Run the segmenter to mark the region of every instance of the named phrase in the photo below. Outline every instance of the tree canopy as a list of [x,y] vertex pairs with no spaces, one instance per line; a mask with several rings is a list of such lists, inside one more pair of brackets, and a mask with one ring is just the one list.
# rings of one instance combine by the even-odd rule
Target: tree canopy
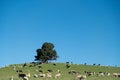
[[44,42],[41,48],[42,49],[38,49],[36,50],[37,54],[35,57],[36,62],[37,61],[40,61],[44,63],[47,62],[49,61],[47,60],[56,60],[58,57],[56,50],[54,50],[54,45],[51,43],[45,42],[45,44]]

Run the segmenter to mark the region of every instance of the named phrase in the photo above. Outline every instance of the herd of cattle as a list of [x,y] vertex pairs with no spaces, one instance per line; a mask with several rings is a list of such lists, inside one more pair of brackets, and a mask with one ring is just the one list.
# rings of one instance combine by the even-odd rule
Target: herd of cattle
[[[25,80],[29,80],[30,78],[31,77],[36,78],[40,78],[41,77],[47,79],[53,78],[56,79],[62,77],[60,76],[64,76],[60,70],[59,69],[57,70],[56,71],[54,75],[52,74],[53,70],[51,69],[49,69],[45,72],[43,72],[42,68],[43,68],[40,64],[42,63],[37,64],[39,63],[33,63],[35,62],[31,63],[32,64],[28,66],[31,67],[36,67],[36,66],[39,68],[34,71],[38,74],[31,74],[29,69],[26,74],[25,72],[24,74],[23,68],[29,65],[26,64],[26,63],[20,66],[13,66],[13,70],[17,72],[17,75],[19,79]],[[84,73],[82,73],[78,71],[74,70],[71,70],[67,72],[69,73],[67,74],[71,75],[75,75],[75,80],[86,80],[87,77],[92,76],[112,76],[118,78],[120,78],[120,73],[116,73],[102,72],[97,72],[99,73],[88,71],[84,71]],[[70,68],[72,66],[68,63],[66,63],[66,69]],[[14,80],[14,76],[11,76],[9,80]],[[57,66],[58,65],[54,63],[53,66]]]

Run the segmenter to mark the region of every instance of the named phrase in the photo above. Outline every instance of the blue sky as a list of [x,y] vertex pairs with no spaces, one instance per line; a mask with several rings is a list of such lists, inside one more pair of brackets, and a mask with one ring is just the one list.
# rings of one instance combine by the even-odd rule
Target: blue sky
[[60,57],[58,58],[56,62],[64,62],[69,61],[75,63],[81,64],[83,63],[92,64],[97,63],[95,64],[109,65],[116,66],[114,65],[120,66],[119,57],[120,59],[120,4],[119,6],[120,2],[119,0],[0,0],[0,66],[2,66],[12,64],[28,62],[34,61],[34,57],[36,54],[36,49],[41,48],[42,44],[45,42],[50,42],[54,44],[55,45],[55,49]]

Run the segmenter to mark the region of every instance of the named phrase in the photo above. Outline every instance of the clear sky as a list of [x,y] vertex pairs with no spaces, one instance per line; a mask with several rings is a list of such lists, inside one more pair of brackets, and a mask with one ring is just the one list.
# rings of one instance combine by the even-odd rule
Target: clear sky
[[50,42],[54,44],[55,46],[54,50],[55,49],[60,57],[58,58],[56,62],[64,62],[69,61],[75,63],[81,64],[83,63],[92,64],[97,63],[95,64],[109,65],[116,66],[114,65],[120,66],[120,4],[120,0],[0,0],[0,66],[2,66],[12,64],[28,62],[34,61],[34,57],[36,54],[36,49],[41,48],[42,44],[45,42]]

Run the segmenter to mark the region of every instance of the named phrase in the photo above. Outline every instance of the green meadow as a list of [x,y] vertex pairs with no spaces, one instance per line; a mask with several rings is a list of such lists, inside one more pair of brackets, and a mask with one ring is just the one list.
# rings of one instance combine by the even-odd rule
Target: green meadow
[[[56,67],[55,65],[52,64],[54,63],[46,63],[40,64],[36,66],[33,66],[33,64],[29,64],[31,63],[27,64],[27,66],[21,68],[20,66],[24,65],[22,64],[14,64],[4,67],[0,68],[0,80],[9,80],[12,75],[13,77],[13,79],[16,80],[23,80],[19,78],[18,77],[18,72],[17,74],[16,70],[20,70],[24,71],[20,73],[28,74],[26,73],[30,72],[31,76],[29,79],[30,80],[77,80],[75,79],[76,75],[77,74],[74,74],[72,75],[67,73],[71,70],[79,71],[81,75],[82,74],[85,75],[85,71],[91,72],[95,72],[95,75],[91,76],[87,76],[86,80],[120,80],[120,77],[113,77],[113,75],[111,74],[116,73],[120,73],[120,67],[106,66],[98,66],[88,65],[78,64],[80,65],[76,64],[71,64],[69,68],[66,68],[66,63],[56,63]],[[35,78],[32,76],[35,74],[39,74],[38,70],[42,70],[44,74],[45,73],[46,73],[48,69],[51,70],[52,70],[52,78],[45,78],[41,77]],[[99,72],[108,72],[112,75],[108,76],[107,75],[101,76],[97,76],[98,71]],[[60,69],[61,75],[59,78],[55,79],[55,77],[54,77],[58,69],[59,71]],[[14,66],[16,66],[15,69],[14,71]]]

